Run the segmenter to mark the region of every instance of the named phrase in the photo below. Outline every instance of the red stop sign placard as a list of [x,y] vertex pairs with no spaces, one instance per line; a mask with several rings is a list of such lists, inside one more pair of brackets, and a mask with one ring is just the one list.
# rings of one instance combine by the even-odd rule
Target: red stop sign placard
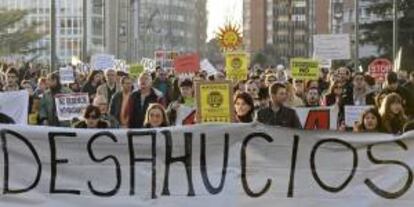
[[387,59],[375,59],[368,67],[369,74],[374,78],[377,79],[382,79],[384,80],[387,73],[391,72],[393,68],[393,64]]

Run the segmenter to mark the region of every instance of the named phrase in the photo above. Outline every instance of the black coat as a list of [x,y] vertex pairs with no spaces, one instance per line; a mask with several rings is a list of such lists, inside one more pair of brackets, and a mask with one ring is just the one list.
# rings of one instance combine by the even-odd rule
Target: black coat
[[137,91],[132,93],[130,97],[129,104],[128,109],[129,107],[128,113],[129,111],[129,122],[128,127],[131,128],[143,128],[143,123],[145,118],[145,114],[148,107],[151,103],[161,103],[162,100],[161,97],[157,96],[154,90],[152,89],[151,88],[151,93],[145,98],[143,106],[141,106],[141,91]]
[[262,109],[257,112],[257,121],[264,124],[269,125],[286,127],[293,128],[298,128],[298,129],[302,128],[300,121],[297,114],[295,110],[288,107],[282,106],[279,110],[278,112],[274,112],[271,107],[269,107]]

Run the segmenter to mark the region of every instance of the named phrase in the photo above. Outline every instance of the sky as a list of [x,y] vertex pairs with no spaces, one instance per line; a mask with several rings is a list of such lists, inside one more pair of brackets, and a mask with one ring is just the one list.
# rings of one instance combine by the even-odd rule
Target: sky
[[242,25],[242,14],[243,0],[208,0],[207,4],[208,16],[207,41],[209,41],[215,37],[215,32],[226,23],[230,22],[233,23],[239,24],[240,28]]

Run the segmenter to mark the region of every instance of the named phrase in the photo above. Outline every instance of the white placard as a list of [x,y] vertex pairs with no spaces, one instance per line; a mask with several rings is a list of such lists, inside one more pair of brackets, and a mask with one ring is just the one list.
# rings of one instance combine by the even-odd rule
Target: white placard
[[91,59],[91,63],[93,70],[101,70],[103,71],[109,69],[113,69],[116,63],[115,61],[115,57],[113,55],[105,54],[95,54],[97,55],[93,55]]
[[345,122],[346,126],[351,127],[352,127],[356,124],[355,123],[360,121],[360,118],[363,112],[368,109],[373,108],[373,106],[345,106]]
[[332,60],[344,60],[351,59],[351,49],[350,34],[330,34],[328,35],[314,35],[313,38],[314,48],[314,52],[315,58],[321,60],[325,59]]
[[201,61],[200,66],[201,70],[205,71],[209,74],[207,75],[215,75],[217,73],[217,69],[212,65],[208,59],[203,59],[205,60]]
[[28,120],[29,97],[28,91],[24,90],[20,90],[22,91],[8,92],[1,92],[0,95],[0,110],[1,116],[7,117],[7,119],[11,119],[14,123],[26,125]]
[[146,58],[142,58],[140,64],[143,65],[145,71],[154,71],[156,67],[156,61],[154,59]]
[[60,121],[71,121],[72,119],[82,117],[84,111],[89,104],[90,102],[89,97],[87,93],[73,93],[69,94],[59,94],[55,96],[56,109],[58,117]]
[[70,67],[61,67],[63,68],[59,68],[59,75],[61,84],[70,84],[75,82],[74,72],[72,68]]

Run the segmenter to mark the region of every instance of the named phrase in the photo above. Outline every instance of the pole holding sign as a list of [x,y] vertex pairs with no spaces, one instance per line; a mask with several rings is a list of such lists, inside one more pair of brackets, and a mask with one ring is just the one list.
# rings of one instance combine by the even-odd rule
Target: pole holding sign
[[198,112],[197,120],[202,123],[221,122],[232,122],[234,113],[232,101],[232,83],[229,81],[223,81],[221,82],[200,82],[196,83],[196,96]]

